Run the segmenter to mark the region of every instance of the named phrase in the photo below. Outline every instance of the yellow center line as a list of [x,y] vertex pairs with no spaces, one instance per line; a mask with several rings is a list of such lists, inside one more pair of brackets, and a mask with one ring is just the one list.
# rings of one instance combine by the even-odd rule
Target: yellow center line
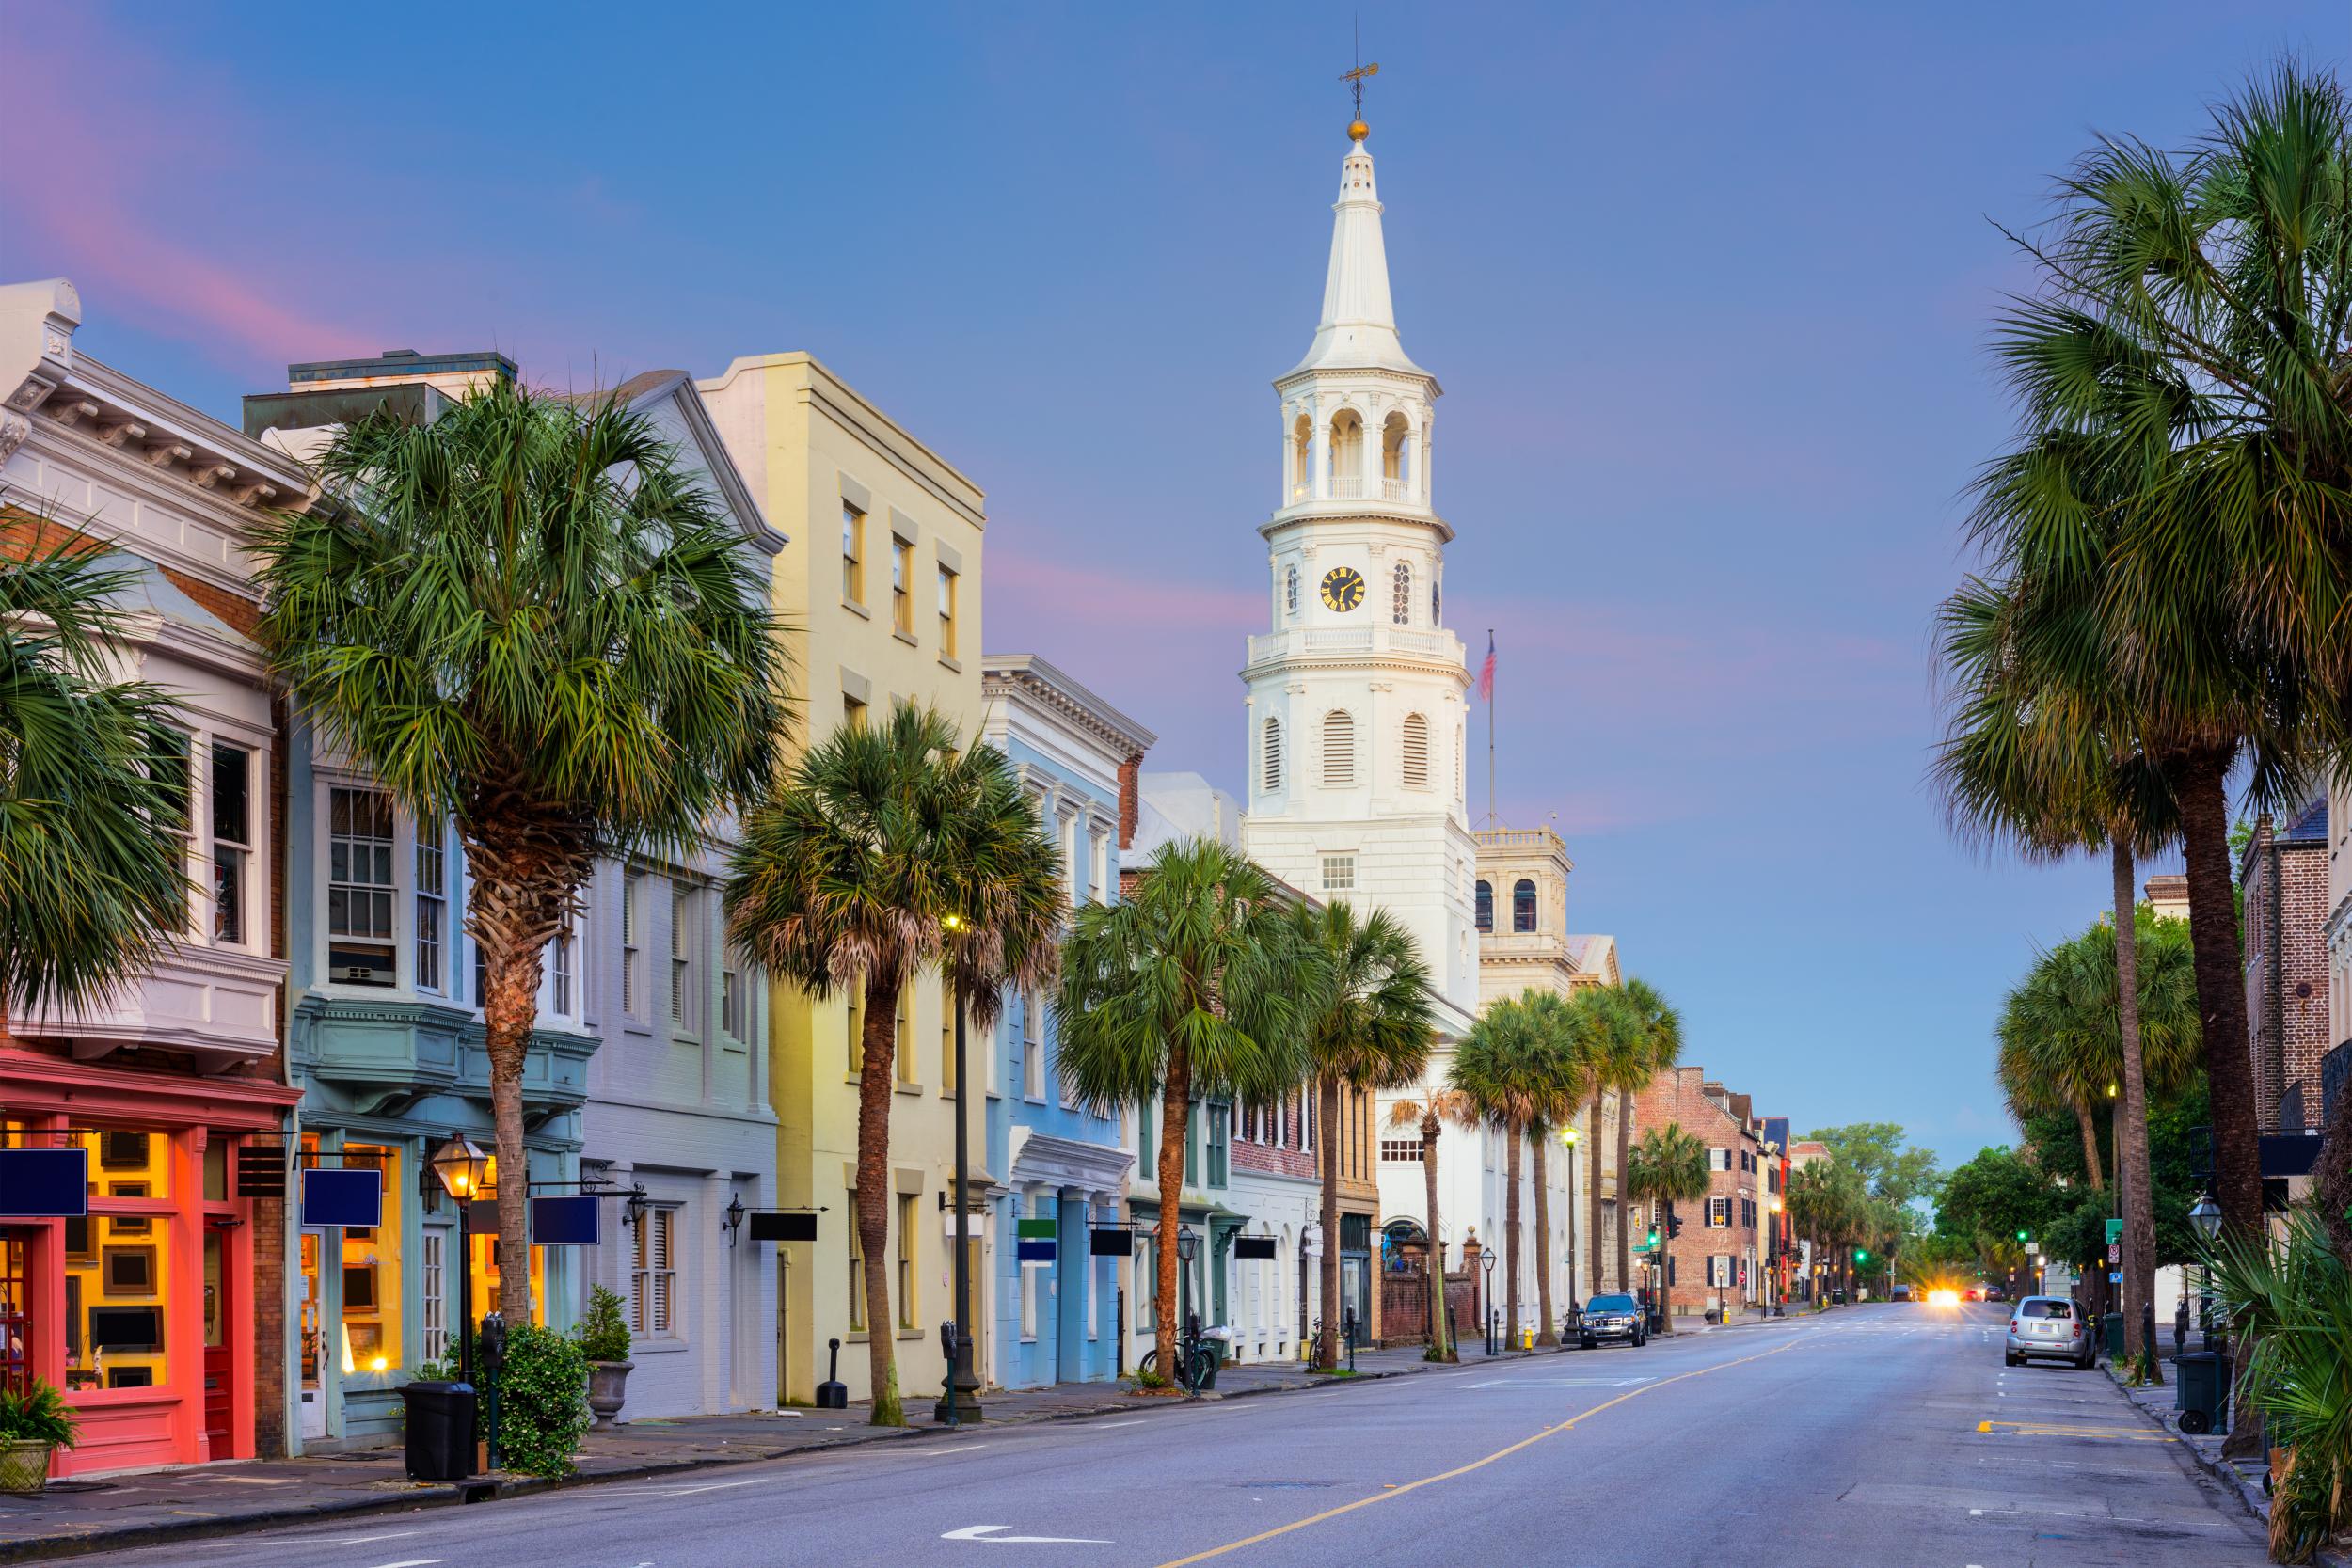
[[1183,1568],[1246,1548],[1338,1517],[1377,1503],[1391,1500],[1422,1488],[1461,1477],[1517,1453],[1614,1406],[1676,1383],[1782,1354],[1818,1337],[1808,1334],[1770,1350],[1672,1376],[1622,1394],[1486,1456],[1449,1470],[1406,1482],[1314,1514],[1234,1542],[1214,1547],[1161,1564],[1158,1568]]
[[2059,1435],[2169,1441],[2169,1434],[2161,1433],[2151,1433],[2144,1429],[2132,1429],[2080,1426],[2048,1422],[1985,1420],[1979,1422],[1976,1429],[1979,1433],[1993,1434],[1998,1429],[2009,1429],[2015,1435]]

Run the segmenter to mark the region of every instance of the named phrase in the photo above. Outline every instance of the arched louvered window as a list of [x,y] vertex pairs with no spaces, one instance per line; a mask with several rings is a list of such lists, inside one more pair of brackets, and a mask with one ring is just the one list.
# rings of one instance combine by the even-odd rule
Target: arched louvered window
[[1443,626],[1441,610],[1441,590],[1438,579],[1433,576],[1431,582],[1430,595],[1431,609],[1431,623],[1433,626]]
[[1262,774],[1263,789],[1270,792],[1280,790],[1282,782],[1282,764],[1280,724],[1279,719],[1268,717],[1263,727]]
[[1285,578],[1285,605],[1287,613],[1295,617],[1299,610],[1299,571],[1294,563],[1286,568]]
[[1352,786],[1356,781],[1356,748],[1354,717],[1345,710],[1332,710],[1324,719],[1323,736],[1322,782],[1326,787]]
[[1513,893],[1513,931],[1519,933],[1531,933],[1536,931],[1536,895],[1535,886],[1532,879],[1520,879],[1515,885]]
[[1410,626],[1412,614],[1412,569],[1409,562],[1398,562],[1393,570],[1392,623],[1399,626]]
[[1407,716],[1404,721],[1402,750],[1403,772],[1406,784],[1410,787],[1426,788],[1429,783],[1429,731],[1426,717],[1418,713]]
[[1475,926],[1481,933],[1490,933],[1494,927],[1493,890],[1489,881],[1479,879],[1475,888]]

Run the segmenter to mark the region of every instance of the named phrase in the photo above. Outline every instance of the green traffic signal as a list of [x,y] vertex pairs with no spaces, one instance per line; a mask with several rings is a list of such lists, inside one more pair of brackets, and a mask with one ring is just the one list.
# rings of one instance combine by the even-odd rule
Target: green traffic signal
[[1657,1227],[1653,1227],[1648,1229],[1646,1245],[1649,1250],[1656,1250],[1660,1243],[1660,1235]]
[[2030,1235],[2028,1230],[2021,1228],[2016,1233],[2016,1239],[2022,1243],[2030,1240]]
[[1854,1260],[1858,1263],[1867,1263],[1869,1257],[1867,1249],[1856,1248],[1854,1252]]

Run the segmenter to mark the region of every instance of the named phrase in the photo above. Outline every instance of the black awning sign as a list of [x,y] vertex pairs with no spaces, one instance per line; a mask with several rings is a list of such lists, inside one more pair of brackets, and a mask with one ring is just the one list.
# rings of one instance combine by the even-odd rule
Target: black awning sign
[[754,1212],[745,1216],[749,1238],[755,1242],[814,1242],[818,1240],[818,1218],[814,1212]]
[[1248,1259],[1271,1260],[1277,1257],[1277,1243],[1275,1238],[1263,1237],[1238,1236],[1234,1239],[1233,1255],[1236,1260]]
[[1092,1257],[1124,1258],[1133,1256],[1134,1234],[1122,1227],[1096,1227],[1089,1230],[1089,1254]]

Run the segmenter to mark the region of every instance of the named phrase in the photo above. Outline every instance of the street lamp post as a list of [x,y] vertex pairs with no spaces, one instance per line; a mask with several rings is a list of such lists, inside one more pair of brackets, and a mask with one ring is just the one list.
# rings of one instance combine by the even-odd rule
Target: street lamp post
[[1493,1296],[1492,1275],[1498,1259],[1494,1249],[1488,1248],[1482,1252],[1482,1266],[1485,1272],[1485,1291],[1486,1313],[1486,1353],[1490,1358],[1496,1354],[1496,1328],[1497,1317]]
[[1577,1243],[1576,1240],[1575,1154],[1580,1139],[1579,1129],[1570,1125],[1563,1129],[1559,1139],[1567,1152],[1565,1161],[1566,1177],[1567,1246],[1569,1313],[1572,1323],[1581,1315],[1576,1285]]
[[469,1386],[473,1383],[470,1260],[469,1204],[489,1178],[495,1161],[463,1135],[453,1135],[432,1157],[430,1164],[457,1207],[460,1243],[459,1276],[461,1306],[459,1327],[460,1381]]
[[[2217,1237],[2223,1225],[2223,1213],[2208,1190],[2201,1195],[2188,1213],[2190,1224],[2209,1251]],[[2201,1261],[2201,1313],[2206,1351],[2217,1351],[2220,1348],[2214,1327],[2209,1262]]]
[[[946,1389],[933,1415],[943,1424],[978,1423],[984,1417],[976,1394],[979,1384],[973,1359],[970,1243],[968,1132],[967,1023],[967,1008],[961,986],[951,983],[946,991],[954,1010],[953,1068],[955,1082],[954,1175],[955,1243],[951,1260],[954,1296],[953,1364],[948,1368]],[[964,929],[960,916],[951,912],[943,918],[943,927],[951,934]]]

